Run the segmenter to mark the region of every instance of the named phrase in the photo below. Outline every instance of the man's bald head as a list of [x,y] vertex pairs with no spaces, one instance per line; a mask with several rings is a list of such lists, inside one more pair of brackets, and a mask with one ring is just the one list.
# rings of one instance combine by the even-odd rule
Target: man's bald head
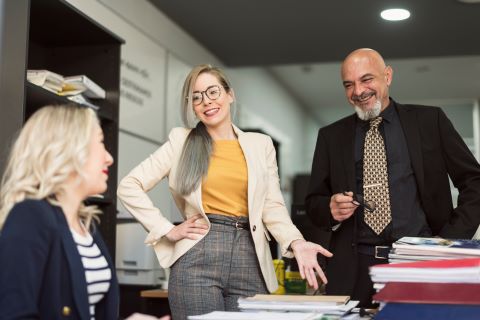
[[385,62],[382,56],[376,51],[372,49],[367,48],[363,48],[352,51],[345,59],[342,64],[342,79],[345,68],[350,68],[354,65],[356,65],[362,61],[367,61],[370,65],[375,67],[379,70],[384,70],[386,66]]
[[389,89],[392,79],[393,70],[388,66],[386,66],[383,58],[378,52],[372,49],[362,48],[354,51],[349,54],[342,63],[341,71],[341,75],[347,98],[350,104],[354,106],[357,113],[361,119],[367,120],[375,117],[389,105]]

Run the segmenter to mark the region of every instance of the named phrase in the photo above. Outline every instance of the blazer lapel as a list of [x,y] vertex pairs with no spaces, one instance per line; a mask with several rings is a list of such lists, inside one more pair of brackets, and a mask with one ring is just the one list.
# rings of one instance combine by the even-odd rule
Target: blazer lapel
[[397,103],[395,103],[399,117],[406,139],[407,145],[409,152],[411,162],[416,178],[419,190],[420,195],[424,194],[424,180],[423,159],[421,149],[420,136],[418,122],[415,113],[410,110],[406,107]]
[[206,214],[203,207],[202,194],[202,182],[200,182],[199,187],[194,191],[192,196],[194,197],[195,201],[197,204],[199,210],[202,215],[206,216]]
[[[342,150],[343,152],[343,164],[345,171],[347,181],[347,185],[344,186],[345,190],[339,190],[339,192],[346,191],[351,191],[358,194],[358,190],[356,190],[355,169],[355,162],[354,147],[356,122],[355,121],[355,115],[353,115],[347,119],[344,125],[343,134],[338,136],[342,138],[340,138],[339,145],[343,146]],[[335,192],[337,190],[332,190]]]
[[74,300],[77,306],[81,319],[90,319],[88,298],[87,291],[87,285],[85,275],[85,271],[77,248],[72,236],[63,212],[60,207],[55,207],[61,228],[63,247],[67,261],[68,261]]
[[255,212],[253,207],[255,191],[257,180],[255,173],[254,167],[255,159],[255,155],[251,150],[253,149],[249,147],[249,142],[242,131],[234,125],[232,125],[235,132],[238,138],[239,143],[245,158],[247,167],[248,175],[248,207],[249,215],[254,212]]

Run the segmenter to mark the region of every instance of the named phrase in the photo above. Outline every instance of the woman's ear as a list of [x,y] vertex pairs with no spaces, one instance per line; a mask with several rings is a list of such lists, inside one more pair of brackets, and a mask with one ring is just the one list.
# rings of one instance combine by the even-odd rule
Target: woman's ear
[[234,90],[230,88],[228,92],[227,93],[230,97],[230,101],[228,102],[233,103],[235,100],[235,95]]

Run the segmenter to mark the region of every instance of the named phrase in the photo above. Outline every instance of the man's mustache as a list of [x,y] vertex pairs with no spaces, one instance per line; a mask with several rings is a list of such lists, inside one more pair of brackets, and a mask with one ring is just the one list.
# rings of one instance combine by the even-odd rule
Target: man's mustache
[[360,102],[371,97],[372,96],[376,94],[376,92],[375,91],[372,91],[368,92],[364,92],[360,95],[355,95],[355,94],[352,96],[352,100],[356,102]]

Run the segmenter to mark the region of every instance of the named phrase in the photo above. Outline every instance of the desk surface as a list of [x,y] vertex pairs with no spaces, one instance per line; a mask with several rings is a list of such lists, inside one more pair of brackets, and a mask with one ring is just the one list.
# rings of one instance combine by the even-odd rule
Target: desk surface
[[167,290],[159,289],[154,289],[152,290],[144,290],[140,292],[140,296],[144,298],[168,298],[168,292]]

